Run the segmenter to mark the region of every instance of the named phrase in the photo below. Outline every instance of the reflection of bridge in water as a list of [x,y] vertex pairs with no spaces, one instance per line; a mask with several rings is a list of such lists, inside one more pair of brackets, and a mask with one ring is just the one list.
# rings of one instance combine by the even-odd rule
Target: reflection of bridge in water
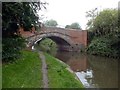
[[[87,30],[80,30],[72,29],[68,29],[53,27],[42,27],[40,31],[36,33],[33,34],[32,32],[30,36],[30,32],[27,36],[28,44],[31,48],[32,45],[33,47],[35,43],[44,39],[45,38],[49,38],[53,40],[58,45],[58,49],[60,50],[73,51],[80,51],[81,49],[86,47],[87,45]],[[23,36],[26,34],[24,33],[26,32],[22,33]]]
[[57,58],[69,65],[71,69],[75,72],[83,71],[87,71],[88,68],[89,70],[89,65],[86,55],[80,54],[81,53],[67,52],[57,52],[55,56]]

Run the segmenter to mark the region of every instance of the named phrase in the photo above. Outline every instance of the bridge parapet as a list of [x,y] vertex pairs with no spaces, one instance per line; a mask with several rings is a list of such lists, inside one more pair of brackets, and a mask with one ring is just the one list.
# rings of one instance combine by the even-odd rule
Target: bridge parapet
[[[44,27],[42,28],[41,29],[41,30],[35,34],[27,38],[28,42],[29,42],[29,46],[32,45],[36,44],[36,43],[44,38],[50,38],[56,42],[56,44],[57,42],[60,49],[61,47],[61,50],[76,51],[80,51],[80,49],[87,46],[87,30],[79,30],[69,29],[71,30],[62,28],[50,27]],[[67,45],[64,43],[63,42],[63,41],[68,43]]]

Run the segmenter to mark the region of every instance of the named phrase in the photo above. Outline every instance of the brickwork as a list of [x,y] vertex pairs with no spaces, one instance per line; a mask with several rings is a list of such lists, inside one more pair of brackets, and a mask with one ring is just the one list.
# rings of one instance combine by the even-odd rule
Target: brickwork
[[21,36],[26,38],[34,35],[35,35],[35,28],[34,27],[30,29],[32,30],[28,31],[25,31],[23,27],[20,27],[18,31],[18,35],[19,34],[23,35]]
[[44,31],[49,32],[57,32],[62,33],[66,35],[69,35],[72,41],[73,39],[74,43],[75,44],[83,44],[86,48],[87,44],[87,30],[83,30],[73,29],[66,29],[62,28],[50,27],[46,27],[45,29],[45,27],[40,30],[42,31],[46,32]]
[[[60,45],[58,45],[61,49],[61,50],[76,51],[80,50],[82,48],[87,46],[87,30],[81,30],[71,29],[67,29],[55,27],[42,27],[39,32],[38,31],[36,35],[35,30],[35,28],[30,29],[33,31],[24,31],[21,27],[20,31],[21,35],[26,38],[30,38],[28,39],[29,43],[33,43],[30,45],[33,45],[34,43],[35,42],[39,39],[45,37],[52,37],[52,39]],[[63,43],[66,42],[69,44],[67,46],[66,43]],[[63,41],[62,43],[61,41],[63,40]],[[56,38],[61,38],[59,39]],[[57,41],[58,39],[59,41]],[[59,43],[60,41],[61,43]]]

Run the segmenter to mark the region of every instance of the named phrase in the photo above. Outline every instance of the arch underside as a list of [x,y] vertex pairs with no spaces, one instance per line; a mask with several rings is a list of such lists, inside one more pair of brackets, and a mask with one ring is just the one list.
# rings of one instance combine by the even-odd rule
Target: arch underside
[[[48,38],[52,40],[57,44],[58,50],[66,51],[70,50],[71,45],[69,45],[71,44],[62,38],[54,36],[50,36],[52,37],[44,37],[47,38]],[[43,39],[44,39],[45,38],[43,38]]]
[[57,45],[66,45],[70,46],[70,43],[63,39],[59,37],[52,36],[50,37],[46,37],[49,38],[54,41]]
[[31,40],[33,43],[33,45],[37,43],[38,42],[40,42],[46,38],[48,38],[52,40],[57,44],[58,50],[61,50],[70,51],[70,49],[72,46],[72,41],[71,41],[69,36],[66,36],[62,34],[52,33],[45,33],[47,34],[42,34],[38,35],[35,37],[33,37],[33,41],[31,38]]
[[48,36],[42,37],[43,38],[38,41],[40,42],[46,38],[48,38],[52,40],[57,44],[58,50],[65,51],[69,51],[71,47],[71,43],[63,38],[62,36],[60,37],[56,36],[52,36],[48,35],[50,36],[46,35]]
[[32,41],[33,45],[32,45],[33,47],[35,43],[36,44],[38,42],[40,42],[46,38],[48,38],[52,40],[57,44],[58,48],[58,50],[65,51],[75,51],[76,50],[77,52],[78,48],[77,49],[75,45],[73,45],[73,41],[71,40],[69,36],[66,36],[62,34],[54,33],[44,33],[46,34],[41,34],[33,37],[32,36],[30,41]]

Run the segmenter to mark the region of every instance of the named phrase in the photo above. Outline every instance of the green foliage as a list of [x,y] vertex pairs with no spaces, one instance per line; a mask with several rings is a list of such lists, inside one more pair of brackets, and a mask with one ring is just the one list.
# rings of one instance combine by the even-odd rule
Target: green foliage
[[9,61],[17,58],[20,57],[20,51],[23,47],[24,41],[21,37],[22,36],[17,35],[17,32],[20,26],[23,27],[24,27],[25,30],[30,30],[30,29],[32,25],[36,26],[38,22],[38,18],[39,19],[37,14],[36,14],[41,8],[41,7],[45,5],[47,3],[37,2],[2,2],[2,9],[3,7],[2,12],[2,36],[3,40],[2,44],[3,48],[2,54],[3,52],[2,58],[3,56],[3,60]]
[[90,44],[93,39],[95,35],[96,34],[92,31],[88,30],[87,34],[88,42],[88,46]]
[[70,24],[72,25],[66,25],[65,28],[77,29],[81,29],[80,25],[78,24],[80,23],[75,22],[75,23]]
[[6,30],[8,27],[9,23],[12,23],[13,22],[20,25],[21,26],[22,26],[28,30],[31,26],[31,24],[36,25],[38,22],[38,13],[37,15],[38,10],[40,10],[43,5],[47,3],[41,4],[40,3],[42,2],[3,2],[2,5],[3,9],[2,10],[2,15],[3,23],[2,21],[3,25],[2,23],[3,27],[2,26],[3,30]]
[[39,45],[36,45],[37,48],[43,51],[47,52],[52,53],[56,51],[57,51],[57,46],[55,42],[48,38],[46,38],[44,39],[37,44]]
[[56,21],[52,19],[51,20],[47,20],[45,23],[45,26],[51,26],[56,27],[58,25],[57,21]]
[[70,25],[66,25],[65,28],[70,28]]
[[76,23],[72,23],[70,27],[73,29],[80,29],[81,28],[79,24],[75,22]]
[[95,19],[94,23],[93,24],[94,26],[93,27],[96,32],[96,34],[101,36],[102,35],[106,35],[110,33],[112,33],[118,30],[118,11],[115,9],[111,10],[113,9],[107,9],[105,10],[104,10],[101,12],[99,14]]
[[[111,57],[119,57],[120,48],[119,50],[120,46],[119,45],[117,46],[118,45],[114,46],[116,42],[117,44],[118,42],[119,41],[114,41],[117,39],[109,36],[103,36],[105,37],[94,38],[90,44],[87,49],[88,53],[95,55],[99,55]],[[119,43],[120,45],[120,40]]]
[[87,29],[91,30],[93,26],[94,19],[97,17],[98,13],[97,8],[96,8],[94,9],[93,9],[89,11],[86,12],[86,17],[89,18],[90,18],[87,23]]
[[5,61],[9,61],[14,60],[20,57],[21,57],[21,55],[20,50],[25,47],[24,40],[23,38],[17,37],[15,38],[3,38],[2,41],[2,48],[3,46],[2,55],[2,60]]
[[0,37],[0,56],[2,52],[2,39]]
[[91,16],[90,14],[89,16],[90,13],[86,13],[89,14],[86,16],[90,17],[90,19],[87,24],[89,30],[90,30],[95,33],[96,36],[101,36],[106,35],[110,33],[117,32],[118,30],[118,10],[116,9],[106,9],[102,11],[98,13],[99,12],[91,11]]
[[[118,17],[118,10],[116,9],[106,9],[102,11],[98,13],[99,12],[94,10],[92,11],[90,12],[92,13],[87,13],[88,15],[86,16],[90,17],[90,19],[87,24],[88,26],[88,41],[90,45],[88,47],[88,52],[92,54],[102,55],[104,56],[108,56],[119,57],[120,51],[120,29],[118,25],[119,18]],[[97,38],[98,39],[93,39],[93,38]]]
[[42,69],[41,71],[42,64],[41,66],[41,59],[40,61],[38,53],[34,52],[26,51],[22,51],[22,58],[15,61],[15,62],[3,65],[2,66],[2,86],[3,90],[5,88],[42,88],[42,71],[41,73]]

